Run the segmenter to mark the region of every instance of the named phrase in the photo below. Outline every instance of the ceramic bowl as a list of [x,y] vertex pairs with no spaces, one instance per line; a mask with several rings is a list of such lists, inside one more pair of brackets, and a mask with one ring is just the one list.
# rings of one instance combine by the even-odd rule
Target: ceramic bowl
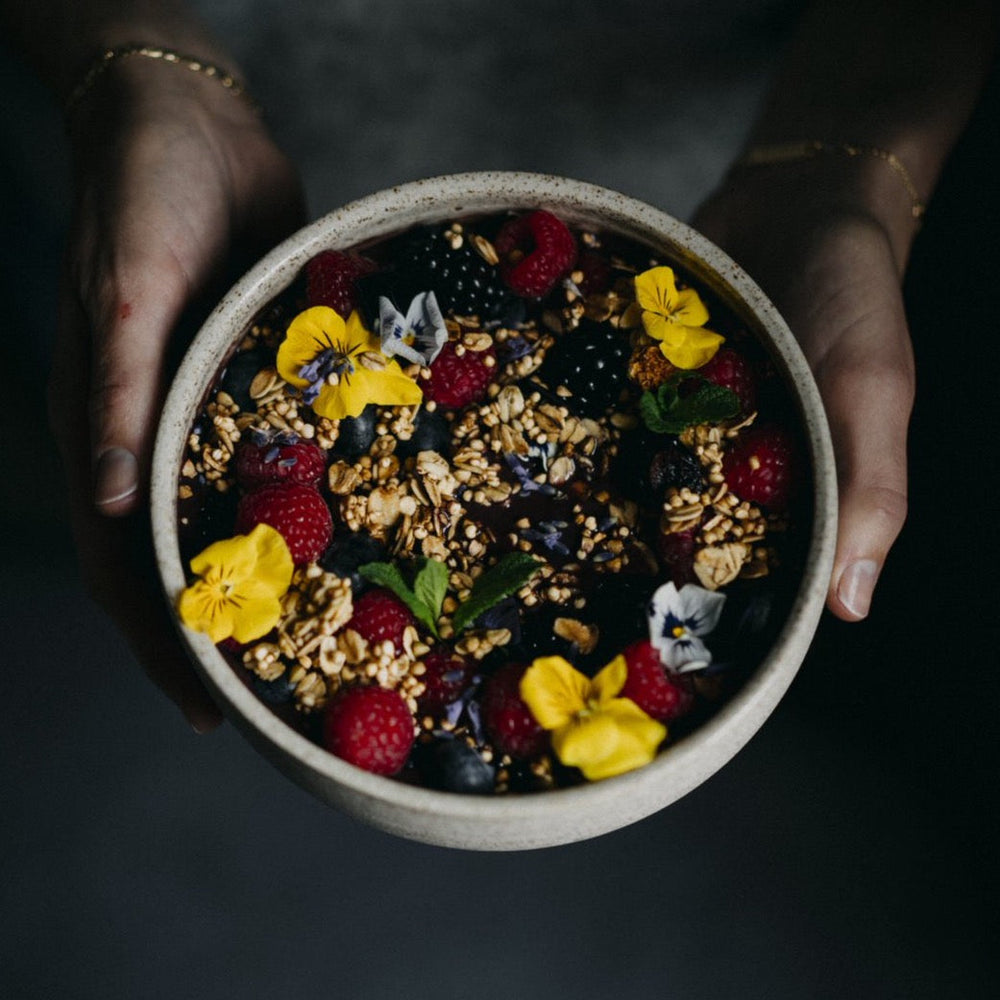
[[338,209],[299,231],[267,255],[234,286],[205,323],[180,367],[164,409],[156,443],[151,500],[154,537],[163,588],[171,608],[187,582],[179,553],[176,500],[186,440],[196,413],[223,360],[262,307],[289,285],[310,257],[327,248],[341,248],[394,233],[412,225],[510,209],[546,208],[569,221],[617,233],[648,245],[660,257],[677,263],[724,301],[762,340],[787,382],[802,419],[813,470],[813,526],[801,586],[774,647],[741,689],[708,721],[641,769],[612,779],[537,794],[482,797],[429,790],[368,773],[324,751],[284,723],[248,689],[206,635],[177,626],[195,667],[225,715],[267,759],[294,781],[323,800],[382,830],[428,843],[466,849],[509,850],[546,847],[593,837],[642,819],[687,794],[731,759],[763,724],[789,686],[807,650],[822,610],[832,565],[836,528],[836,490],[833,457],[822,403],[805,361],[782,317],[743,270],[701,235],[663,212],[611,190],[568,179],[535,174],[486,172],[433,178],[381,191]]

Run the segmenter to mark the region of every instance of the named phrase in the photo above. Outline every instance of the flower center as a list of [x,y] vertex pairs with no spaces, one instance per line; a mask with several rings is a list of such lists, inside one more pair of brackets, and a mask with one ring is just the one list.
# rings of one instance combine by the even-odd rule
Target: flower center
[[302,391],[303,402],[311,405],[318,396],[324,384],[337,385],[342,378],[346,379],[356,371],[350,356],[351,351],[335,344],[323,349],[308,363],[300,367],[297,375],[309,383]]

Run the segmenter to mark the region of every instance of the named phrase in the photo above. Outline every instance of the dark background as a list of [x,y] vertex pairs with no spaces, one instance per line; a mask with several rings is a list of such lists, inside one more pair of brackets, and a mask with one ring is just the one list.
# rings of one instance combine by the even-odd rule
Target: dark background
[[[949,166],[915,248],[906,288],[921,380],[912,436],[913,509],[866,623],[850,627],[826,618],[794,688],[761,732],[729,766],[685,799],[640,824],[592,842],[528,854],[476,855],[413,844],[369,830],[313,800],[264,763],[230,727],[200,739],[150,686],[78,581],[42,402],[59,251],[69,203],[66,154],[57,112],[7,52],[0,52],[0,289],[4,298],[0,351],[6,396],[0,434],[0,998],[238,997],[589,998],[642,995],[693,998],[974,998],[994,995],[997,684],[997,386],[998,89],[995,81]],[[548,170],[607,184],[686,217],[711,187],[740,141],[791,13],[785,5],[747,3],[721,27],[716,4],[682,4],[677,22],[646,24],[641,4],[600,5],[472,5],[448,2],[439,5],[347,4],[348,25],[335,33],[317,10],[305,33],[261,4],[214,4],[212,16],[248,68],[286,149],[303,165],[312,215],[386,184],[450,170],[492,167]],[[641,27],[665,43],[684,27],[692,41],[652,71],[634,42]],[[377,74],[359,53],[376,41],[395,55]],[[482,19],[473,43],[464,42],[470,5]],[[313,83],[333,72],[342,103]]]

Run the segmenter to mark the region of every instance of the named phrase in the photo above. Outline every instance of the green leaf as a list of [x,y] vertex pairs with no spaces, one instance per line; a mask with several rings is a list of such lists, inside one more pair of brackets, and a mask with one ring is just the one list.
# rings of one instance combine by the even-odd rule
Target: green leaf
[[468,599],[459,607],[454,616],[453,625],[456,633],[464,629],[486,611],[521,588],[540,569],[542,564],[529,554],[518,552],[505,555],[496,565],[476,579]]
[[648,428],[655,433],[668,434],[680,434],[689,426],[707,423],[717,423],[735,416],[739,411],[739,399],[732,390],[715,384],[694,372],[678,372],[654,391],[646,391],[639,400],[640,412]]
[[436,619],[440,616],[443,602],[448,588],[449,576],[448,570],[444,563],[435,559],[425,559],[414,580],[414,591],[417,599],[423,602],[431,611]]
[[390,590],[405,603],[417,619],[423,623],[436,638],[438,636],[437,617],[432,608],[409,587],[397,566],[391,563],[375,562],[360,566],[358,571],[364,577],[374,583]]

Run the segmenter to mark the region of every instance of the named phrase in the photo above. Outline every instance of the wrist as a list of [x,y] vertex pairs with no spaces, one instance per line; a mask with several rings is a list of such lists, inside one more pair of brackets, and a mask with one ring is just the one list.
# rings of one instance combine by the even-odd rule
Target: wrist
[[755,146],[731,168],[720,190],[723,197],[736,198],[780,219],[793,222],[800,231],[823,228],[832,220],[851,220],[876,227],[884,233],[902,273],[923,214],[923,196],[902,159],[879,147],[860,147],[849,144],[797,142]]
[[[191,95],[198,95],[203,82],[192,83],[191,75],[216,84],[228,93],[230,97],[242,99],[255,113],[259,113],[259,107],[247,91],[242,79],[223,65],[211,62],[199,55],[193,55],[173,48],[147,43],[130,43],[102,49],[70,93],[64,105],[64,115],[69,126],[77,106],[88,99],[93,89],[101,87],[105,77],[119,72],[123,80],[131,80],[140,87],[146,83],[155,92],[160,89],[181,93],[184,89],[181,85],[188,82]],[[130,74],[127,66],[135,62],[139,68]],[[173,76],[160,76],[168,66]],[[161,68],[152,69],[142,64],[155,63]],[[218,89],[214,95],[218,100]]]

